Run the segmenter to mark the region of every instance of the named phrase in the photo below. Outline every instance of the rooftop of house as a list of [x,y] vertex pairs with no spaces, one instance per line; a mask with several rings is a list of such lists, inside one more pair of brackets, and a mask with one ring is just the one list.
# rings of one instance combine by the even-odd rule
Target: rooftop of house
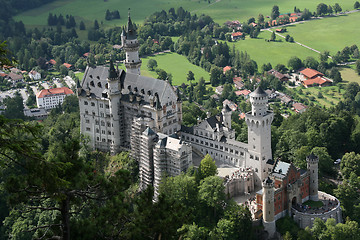
[[68,63],[63,63],[64,66],[69,69],[70,67],[71,69],[72,65]]
[[246,96],[250,94],[252,92],[249,90],[245,89],[243,90],[235,91],[235,94],[238,96],[242,96],[240,95]]
[[306,86],[313,86],[315,84],[320,86],[327,82],[330,82],[326,79],[321,77],[317,77],[309,79],[303,81],[303,84]]
[[324,76],[324,74],[323,74],[320,72],[319,72],[316,70],[309,68],[305,68],[307,69],[302,70],[300,73],[304,75],[306,77],[312,79],[310,78],[315,78],[317,76]]
[[232,69],[232,67],[230,66],[225,66],[223,69],[223,71],[224,73]]
[[301,103],[296,102],[298,103],[294,103],[293,106],[296,111],[300,111],[307,108],[308,107]]
[[274,176],[282,179],[282,178],[286,177],[286,176],[291,165],[290,163],[282,162],[283,161],[278,161],[275,166],[271,174]]
[[238,37],[243,35],[243,33],[241,32],[233,32],[232,35],[234,37]]
[[64,95],[74,94],[72,90],[66,87],[61,87],[63,88],[44,89],[37,93],[36,97],[38,98],[42,98],[47,96],[51,96],[57,94],[66,94]]

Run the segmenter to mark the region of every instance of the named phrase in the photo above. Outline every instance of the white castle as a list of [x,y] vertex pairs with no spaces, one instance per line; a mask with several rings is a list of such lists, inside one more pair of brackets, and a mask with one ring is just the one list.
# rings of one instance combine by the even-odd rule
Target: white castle
[[226,104],[221,114],[206,119],[196,126],[190,127],[181,126],[182,118],[182,103],[178,92],[166,81],[151,78],[140,75],[141,62],[138,51],[139,47],[135,28],[129,15],[126,31],[122,33],[122,42],[126,55],[125,65],[127,72],[115,68],[111,61],[109,67],[101,66],[87,67],[82,81],[77,87],[80,108],[81,126],[81,133],[88,136],[90,140],[90,146],[94,149],[110,152],[114,154],[124,150],[130,150],[133,158],[139,161],[141,186],[143,188],[152,183],[156,189],[163,175],[174,176],[179,174],[193,164],[192,155],[193,151],[203,155],[208,154],[216,161],[223,162],[234,167],[253,168],[256,186],[261,186],[261,181],[267,177],[273,166],[271,147],[271,123],[273,119],[273,113],[267,109],[268,96],[260,87],[249,95],[253,110],[246,114],[246,122],[248,126],[248,143],[239,142],[235,140],[235,133],[231,126],[231,111]]

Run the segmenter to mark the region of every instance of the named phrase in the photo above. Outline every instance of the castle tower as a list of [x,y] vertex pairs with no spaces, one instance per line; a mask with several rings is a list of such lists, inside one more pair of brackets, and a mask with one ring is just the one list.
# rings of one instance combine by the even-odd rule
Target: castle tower
[[130,17],[130,13],[129,11],[127,28],[124,36],[122,36],[122,40],[123,46],[124,49],[126,54],[126,58],[124,63],[126,68],[126,71],[132,73],[140,75],[140,69],[142,61],[139,57],[139,43],[137,39],[137,36],[135,27],[132,22]]
[[318,166],[319,158],[312,153],[307,157],[307,168],[309,172],[310,177],[310,181],[309,188],[310,188],[309,199],[314,201],[318,201]]
[[121,141],[120,130],[120,126],[121,114],[119,106],[121,97],[121,92],[119,80],[119,73],[115,68],[112,61],[110,61],[110,65],[109,72],[107,80],[108,96],[110,100],[109,102],[109,106],[111,118],[112,138],[111,149],[111,153],[115,153],[120,152]]
[[227,104],[223,107],[222,112],[224,125],[229,129],[231,129],[231,119],[232,111]]
[[247,113],[246,114],[246,122],[248,126],[248,147],[249,155],[246,159],[246,167],[250,167],[254,168],[256,176],[255,181],[255,185],[259,186],[261,182],[268,176],[269,170],[273,168],[272,161],[268,160],[272,160],[271,139],[271,124],[273,120],[273,112],[267,109],[268,97],[266,93],[259,87],[255,91],[250,94],[250,100],[252,107],[252,111]]
[[151,128],[147,127],[147,129],[142,133],[140,147],[139,173],[140,179],[140,189],[145,190],[149,185],[153,185],[154,179],[154,171],[153,152],[154,146],[156,143],[156,138],[159,138],[156,134]]
[[263,224],[264,228],[268,233],[269,234],[268,238],[269,238],[273,237],[275,232],[276,232],[276,227],[274,215],[275,215],[274,202],[274,185],[273,180],[271,180],[268,176],[263,182],[262,186],[263,196],[262,208],[263,214]]

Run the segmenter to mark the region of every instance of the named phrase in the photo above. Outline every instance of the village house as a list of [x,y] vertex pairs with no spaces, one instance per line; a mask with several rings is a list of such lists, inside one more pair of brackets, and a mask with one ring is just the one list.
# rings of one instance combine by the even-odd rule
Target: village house
[[30,79],[35,80],[40,80],[41,78],[41,74],[38,72],[34,70],[31,70],[28,75],[29,75]]
[[7,75],[7,79],[15,86],[17,83],[22,82],[23,82],[23,76],[20,74],[18,74],[11,72]]
[[234,76],[233,81],[235,88],[240,90],[244,88],[244,84],[241,77],[235,77]]
[[293,103],[293,100],[290,96],[284,95],[280,98],[281,102],[282,103],[286,105],[289,106]]
[[303,69],[305,70],[300,71],[300,79],[302,82],[302,83],[306,88],[314,86],[318,86],[322,87],[327,86],[331,86],[333,81],[332,80],[325,77],[324,76],[322,73],[310,68]]
[[221,95],[223,91],[224,87],[223,89],[223,86],[218,86],[217,88],[216,86],[215,92],[216,94]]
[[250,90],[244,89],[245,90],[241,90],[235,91],[235,94],[238,96],[244,96],[245,100],[246,99],[250,96],[248,95],[252,92]]
[[304,105],[304,104],[296,102],[297,103],[293,103],[293,110],[297,113],[302,113],[306,111],[307,107],[307,106]]
[[73,65],[68,63],[63,63],[63,64],[67,69],[72,70],[74,69]]
[[285,82],[289,80],[290,78],[290,76],[286,74],[283,74],[279,72],[274,69],[272,69],[268,71],[268,74],[270,74],[274,76],[280,80],[280,81]]
[[223,74],[224,74],[228,71],[232,69],[232,67],[230,66],[225,66],[223,69]]
[[276,90],[271,89],[273,90],[268,89],[264,91],[268,94],[268,98],[271,99],[273,99],[277,97],[277,95],[275,91]]
[[233,102],[227,99],[226,98],[223,102],[223,106],[227,106],[226,105],[232,110],[230,111],[236,111],[237,109],[237,104],[236,104]]
[[245,35],[241,32],[233,32],[231,36],[232,41],[235,41],[243,38],[244,36]]

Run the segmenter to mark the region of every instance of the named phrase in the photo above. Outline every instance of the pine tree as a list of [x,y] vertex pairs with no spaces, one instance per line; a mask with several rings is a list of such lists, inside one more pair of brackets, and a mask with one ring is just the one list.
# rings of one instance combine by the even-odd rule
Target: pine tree
[[99,29],[99,24],[97,20],[95,20],[94,23],[94,29],[97,30]]
[[108,8],[106,11],[105,17],[105,21],[106,19],[108,21],[112,19],[112,15],[109,10]]
[[83,21],[81,21],[80,24],[79,29],[81,30],[85,30],[86,29],[85,25]]

